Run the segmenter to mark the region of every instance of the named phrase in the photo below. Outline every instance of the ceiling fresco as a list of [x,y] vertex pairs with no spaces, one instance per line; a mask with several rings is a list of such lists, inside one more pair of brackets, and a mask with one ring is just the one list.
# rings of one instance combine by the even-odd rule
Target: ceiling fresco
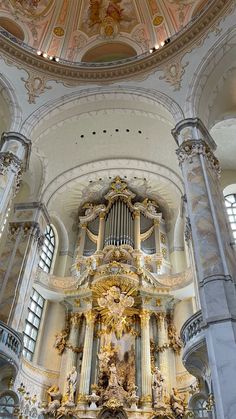
[[[208,2],[201,0],[0,0],[0,18],[1,26],[15,35],[16,31],[16,25],[20,26],[24,32],[24,41],[36,49],[46,52],[50,55],[57,56],[70,61],[83,61],[83,56],[91,49],[95,50],[91,59],[100,61],[101,48],[99,48],[96,57],[96,47],[110,43],[114,43],[114,53],[122,56],[122,45],[128,45],[135,50],[137,55],[147,51],[152,47],[159,44],[179,31],[190,22],[194,15],[199,12]],[[6,18],[7,25],[3,25]]]

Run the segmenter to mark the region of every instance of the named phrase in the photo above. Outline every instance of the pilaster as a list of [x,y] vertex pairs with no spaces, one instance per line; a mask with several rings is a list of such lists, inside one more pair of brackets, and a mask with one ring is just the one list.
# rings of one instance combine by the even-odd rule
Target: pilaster
[[152,386],[151,388],[152,382],[151,365],[150,342],[150,328],[149,324],[150,318],[150,314],[148,310],[143,309],[140,314],[141,328],[141,373],[142,393],[141,402],[143,407],[150,407],[152,402]]
[[78,404],[84,405],[86,401],[86,396],[89,395],[90,384],[90,380],[92,364],[93,335],[94,333],[95,314],[92,310],[85,313],[86,321],[86,326],[84,343],[82,363],[81,369],[79,389]]

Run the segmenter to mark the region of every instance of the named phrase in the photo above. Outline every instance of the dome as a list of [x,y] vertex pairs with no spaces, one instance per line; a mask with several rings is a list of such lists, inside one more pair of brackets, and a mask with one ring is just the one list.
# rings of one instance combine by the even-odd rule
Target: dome
[[72,62],[106,62],[130,58],[147,52],[152,48],[164,42],[180,31],[196,18],[209,1],[200,0],[99,0],[11,0],[2,3],[0,13],[0,25],[14,36],[35,49],[40,50],[53,57],[57,57]]

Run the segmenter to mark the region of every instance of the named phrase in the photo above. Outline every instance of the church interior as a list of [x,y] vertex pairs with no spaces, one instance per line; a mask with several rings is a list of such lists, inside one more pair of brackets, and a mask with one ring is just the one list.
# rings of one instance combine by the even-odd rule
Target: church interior
[[163,419],[236,419],[236,390],[233,384],[236,374],[236,110],[236,2],[231,0],[0,0],[0,367],[0,418]]

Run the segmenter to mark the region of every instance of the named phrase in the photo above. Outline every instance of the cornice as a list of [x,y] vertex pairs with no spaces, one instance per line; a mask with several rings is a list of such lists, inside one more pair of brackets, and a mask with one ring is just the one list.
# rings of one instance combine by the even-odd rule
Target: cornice
[[80,65],[66,64],[62,62],[56,63],[45,60],[0,34],[0,54],[16,66],[30,70],[37,71],[46,74],[48,79],[59,80],[69,83],[77,84],[84,82],[103,84],[124,79],[130,79],[144,76],[161,66],[174,57],[185,52],[190,52],[203,36],[211,30],[219,18],[225,15],[227,11],[231,11],[231,7],[234,6],[234,0],[213,0],[206,10],[201,14],[180,33],[170,40],[172,41],[164,47],[149,55],[118,64],[109,64],[100,66],[91,64],[92,65]]

